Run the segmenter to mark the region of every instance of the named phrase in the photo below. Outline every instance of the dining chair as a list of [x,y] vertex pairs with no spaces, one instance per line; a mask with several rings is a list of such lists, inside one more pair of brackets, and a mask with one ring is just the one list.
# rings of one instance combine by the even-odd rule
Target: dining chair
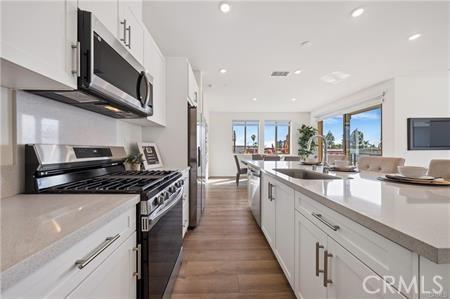
[[405,159],[398,157],[391,157],[369,156],[360,156],[358,160],[358,167],[360,171],[368,171],[384,173],[398,173],[397,166],[403,166],[405,162]]
[[240,176],[242,174],[247,174],[248,169],[246,168],[241,167],[238,156],[236,155],[234,155],[234,157],[237,169],[236,178],[236,185],[239,186]]
[[428,173],[429,176],[437,177],[441,177],[447,180],[450,180],[450,159],[432,159],[429,164]]
[[263,155],[259,154],[252,154],[252,160],[257,161],[262,160],[264,159]]
[[280,161],[280,156],[274,155],[264,155],[264,161]]
[[284,161],[300,161],[301,157],[300,159],[300,156],[285,156],[284,159]]

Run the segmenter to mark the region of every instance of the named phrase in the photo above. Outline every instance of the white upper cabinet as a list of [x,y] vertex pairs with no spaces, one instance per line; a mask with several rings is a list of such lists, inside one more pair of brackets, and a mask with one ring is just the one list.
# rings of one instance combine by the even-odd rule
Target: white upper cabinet
[[72,47],[77,44],[77,0],[67,0],[65,1],[2,1],[1,6],[1,38],[2,76],[2,86],[20,89],[72,89],[77,87],[76,66],[76,59],[77,49]]
[[188,96],[189,100],[192,105],[197,106],[199,103],[199,87],[193,71],[191,66],[189,63],[188,72]]
[[149,33],[145,29],[144,36],[144,66],[152,77],[153,81],[153,115],[147,118],[152,122],[159,125],[165,125],[166,121],[166,101],[165,96],[166,82],[166,64],[164,56],[161,53],[158,47]]
[[107,29],[117,37],[119,36],[119,27],[118,18],[119,20],[118,11],[118,0],[112,1],[107,1],[109,0],[102,1],[82,0],[78,0],[78,7],[82,10],[89,11],[93,13]]
[[119,1],[118,11],[119,13],[119,39],[123,42],[126,47],[131,53],[139,62],[143,63],[144,43],[144,26],[142,22],[142,11],[140,16],[136,16],[135,12],[137,4],[130,6],[128,1]]

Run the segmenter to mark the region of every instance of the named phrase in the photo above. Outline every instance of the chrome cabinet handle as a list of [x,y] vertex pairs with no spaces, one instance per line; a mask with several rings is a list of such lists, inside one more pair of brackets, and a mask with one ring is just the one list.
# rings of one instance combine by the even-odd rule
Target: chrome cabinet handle
[[323,283],[324,287],[325,287],[329,286],[327,285],[333,283],[333,281],[332,280],[328,278],[329,269],[328,264],[328,258],[330,258],[334,256],[326,250],[324,252],[324,278]]
[[120,236],[120,234],[118,234],[112,237],[107,237],[104,242],[103,242],[96,248],[90,253],[85,257],[79,260],[75,261],[75,265],[77,265],[79,269],[83,269],[85,267],[91,262],[99,255],[117,240]]
[[137,255],[137,262],[136,260],[137,266],[137,271],[133,273],[133,277],[134,275],[139,281],[141,278],[142,273],[141,269],[141,265],[142,255],[141,248],[141,244],[138,244],[138,246],[133,248],[133,251],[135,251]]
[[76,42],[78,43],[74,43],[71,45],[72,51],[72,68],[71,72],[73,75],[80,76],[81,73],[80,68],[80,42]]
[[272,191],[271,187],[271,183],[269,181],[268,183],[268,197],[270,201],[272,201],[272,197],[271,192]]
[[276,200],[275,199],[273,196],[273,191],[274,185],[270,183],[268,183],[269,185],[268,184],[269,190],[269,197],[270,201]]
[[321,214],[315,213],[313,211],[312,216],[313,216],[321,222],[325,224],[328,227],[335,231],[339,230],[341,228],[337,225],[334,225],[330,223],[324,219],[323,218]]
[[131,49],[131,25],[129,25],[126,29],[127,32],[128,30],[128,44],[125,45],[130,49]]
[[120,41],[122,41],[126,46],[126,40],[127,24],[127,20],[125,19],[119,23],[122,25],[123,25],[123,38],[120,39]]
[[320,245],[319,242],[316,242],[315,246],[316,262],[316,275],[318,278],[319,274],[319,273],[323,273],[325,271],[319,269],[319,254],[320,249],[324,249],[324,246]]

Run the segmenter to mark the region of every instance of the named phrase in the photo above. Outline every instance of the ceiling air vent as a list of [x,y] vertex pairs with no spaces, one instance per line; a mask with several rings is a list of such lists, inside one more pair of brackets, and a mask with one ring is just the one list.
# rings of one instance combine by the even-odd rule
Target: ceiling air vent
[[273,77],[285,77],[289,75],[289,71],[273,71],[271,75]]

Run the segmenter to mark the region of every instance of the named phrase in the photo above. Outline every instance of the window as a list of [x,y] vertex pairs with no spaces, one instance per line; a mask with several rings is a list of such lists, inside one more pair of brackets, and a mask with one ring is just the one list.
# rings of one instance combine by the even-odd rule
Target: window
[[328,152],[331,154],[344,154],[344,130],[343,115],[339,116],[334,116],[323,120],[323,133],[327,141],[329,148]]
[[265,121],[264,126],[264,154],[290,154],[290,121]]
[[239,154],[250,153],[258,153],[259,129],[259,121],[233,121],[232,123],[233,137],[232,135],[233,141],[233,153]]
[[325,136],[327,140],[330,154],[344,154],[351,157],[352,161],[356,161],[360,155],[382,155],[382,105],[377,106],[337,116],[326,118],[319,124],[319,133]]

